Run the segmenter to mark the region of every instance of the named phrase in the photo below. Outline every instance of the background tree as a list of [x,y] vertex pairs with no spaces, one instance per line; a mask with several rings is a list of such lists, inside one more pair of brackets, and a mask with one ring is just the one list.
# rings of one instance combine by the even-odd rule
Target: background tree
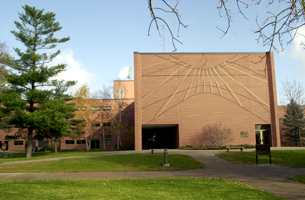
[[100,112],[96,112],[96,110],[93,110],[92,107],[98,107],[98,103],[96,99],[94,99],[92,94],[90,93],[90,89],[87,83],[84,83],[75,93],[73,102],[77,108],[76,115],[76,119],[81,120],[83,120],[83,123],[79,123],[77,126],[78,132],[78,137],[84,137],[85,139],[86,146],[87,150],[90,150],[93,137],[97,135],[98,134],[97,129],[101,128],[100,127]]
[[304,105],[304,97],[305,89],[303,83],[299,82],[301,81],[293,80],[294,81],[287,80],[283,82],[282,81],[282,86],[280,94],[284,97],[283,102],[280,103],[286,105],[289,104],[293,99],[297,104],[301,105]]
[[[9,54],[9,49],[6,44],[5,42],[1,42],[0,40],[0,99],[1,99],[3,95],[8,93],[8,86],[6,77],[10,71],[6,68],[9,64],[9,63],[13,61],[13,59]],[[4,108],[5,107],[0,107],[0,129],[5,130],[3,131],[9,132],[11,127],[8,123],[7,125],[8,114],[10,113],[10,109]]]
[[115,86],[113,103],[111,104],[113,105],[111,109],[111,124],[113,128],[114,133],[117,135],[117,141],[116,148],[118,149],[123,148],[122,142],[122,138],[125,134],[125,136],[132,135],[134,130],[133,125],[133,123],[129,124],[132,120],[130,119],[131,115],[131,111],[130,107],[131,105],[126,98],[128,95],[128,91],[126,87],[119,80]]
[[[52,80],[54,87],[54,91],[51,99],[47,100],[40,105],[39,104],[41,112],[37,112],[37,120],[38,128],[36,129],[34,139],[42,140],[43,139],[54,139],[54,152],[57,153],[57,141],[60,141],[60,138],[64,136],[72,137],[74,136],[70,129],[71,124],[75,122],[74,117],[75,115],[73,112],[75,111],[74,104],[67,102],[73,99],[72,97],[66,93],[69,87],[75,84],[74,82],[67,82],[55,80]],[[78,120],[76,123],[81,123]]]
[[13,61],[13,59],[9,54],[9,50],[5,42],[1,42],[0,40],[0,91],[5,87],[7,86],[7,82],[6,77],[9,72],[9,70],[5,67],[9,65],[9,63]]
[[[19,95],[23,94],[25,98],[26,108],[24,109],[24,104],[17,105],[21,98],[19,97],[10,100],[18,102],[11,106],[6,105],[8,109],[14,109],[13,114],[9,122],[19,129],[15,136],[26,138],[28,142],[28,149],[25,157],[31,157],[32,153],[32,142],[35,134],[41,132],[44,128],[41,122],[43,108],[42,104],[48,102],[48,100],[52,98],[56,92],[54,88],[56,85],[50,79],[66,69],[66,64],[59,64],[55,66],[47,66],[61,52],[58,50],[53,53],[50,49],[54,49],[57,43],[62,43],[68,41],[70,37],[66,37],[59,39],[55,38],[54,34],[62,28],[59,23],[55,21],[55,14],[51,12],[46,12],[27,5],[21,7],[24,9],[24,13],[19,13],[20,22],[15,21],[15,24],[18,31],[13,30],[12,33],[25,47],[25,52],[18,48],[14,48],[19,58],[10,64],[12,71],[13,72],[7,75],[7,80],[15,94]],[[72,85],[76,83],[72,81],[67,85]]]
[[204,141],[206,141],[211,145],[219,147],[222,147],[229,139],[232,132],[230,128],[226,127],[221,123],[217,123],[219,124],[211,124],[207,125],[202,128],[201,136],[203,137]]
[[[232,9],[231,5],[237,6],[238,14],[248,20],[245,9],[265,3],[266,6],[270,6],[270,11],[267,13],[268,17],[262,20],[258,17],[256,19],[257,27],[254,33],[258,35],[257,41],[261,41],[263,45],[269,46],[269,51],[274,50],[278,52],[283,50],[284,42],[285,40],[289,44],[293,41],[296,36],[305,36],[297,32],[299,28],[305,25],[304,19],[305,17],[305,0],[295,0],[277,1],[271,0],[267,1],[255,0],[220,0],[217,8],[221,17],[225,17],[227,21],[227,27],[224,29],[216,27],[225,35],[227,34],[231,26],[233,16],[236,14],[231,11]],[[165,24],[172,37],[173,48],[174,46],[174,51],[178,50],[176,49],[175,42],[183,43],[176,38],[179,37],[179,30],[180,26],[187,27],[187,25],[183,24],[178,9],[179,0],[174,1],[174,3],[170,3],[166,0],[162,0],[163,4],[156,7],[152,6],[153,0],[148,0],[148,7],[150,11],[152,19],[148,29],[148,35],[150,32],[152,24],[154,23],[161,37],[159,23]],[[174,36],[172,29],[165,18],[164,13],[176,16],[178,26],[177,33],[177,37]],[[271,10],[271,4],[275,4],[276,2],[284,6],[282,10],[276,11]],[[279,43],[279,47],[275,45]],[[303,41],[301,45],[304,45]]]
[[106,87],[108,86],[103,85],[102,89],[99,90],[95,92],[94,91],[93,98],[97,100],[97,104],[100,108],[101,127],[102,131],[103,139],[103,147],[105,150],[106,146],[106,141],[105,134],[108,133],[109,133],[109,128],[105,128],[107,127],[103,126],[109,122],[111,118],[111,114],[112,104],[111,105],[112,99],[112,92],[111,87]]
[[285,127],[284,129],[285,131],[285,135],[286,139],[292,142],[297,146],[302,146],[302,137],[305,137],[305,129],[304,131],[305,125],[305,121],[304,117],[303,110],[300,106],[300,105],[295,102],[294,99],[291,99],[290,104],[288,104],[286,111],[285,118],[283,119],[283,123]]

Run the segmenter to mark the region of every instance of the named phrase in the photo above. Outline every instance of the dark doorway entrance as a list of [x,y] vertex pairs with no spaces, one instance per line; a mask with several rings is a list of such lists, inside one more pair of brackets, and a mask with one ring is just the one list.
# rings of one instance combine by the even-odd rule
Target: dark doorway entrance
[[179,146],[179,129],[177,124],[170,124],[162,125],[164,124],[160,125],[143,125],[142,128],[142,149],[161,148],[167,148],[171,149],[178,148]]
[[91,149],[100,149],[100,140],[92,140],[91,143]]
[[270,144],[270,125],[255,125],[256,139],[256,144],[260,144],[261,145],[266,144]]

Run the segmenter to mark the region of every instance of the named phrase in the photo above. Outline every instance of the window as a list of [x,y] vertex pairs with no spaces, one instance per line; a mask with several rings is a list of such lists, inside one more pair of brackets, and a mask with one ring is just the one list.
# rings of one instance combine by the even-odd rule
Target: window
[[111,143],[111,135],[105,135],[105,143]]
[[49,141],[48,140],[44,140],[42,141],[38,141],[38,147],[40,148],[44,146],[49,144]]
[[77,144],[85,144],[85,140],[77,140]]
[[104,111],[111,111],[111,106],[103,106],[102,109]]
[[100,122],[94,122],[96,123],[92,123],[91,126],[94,127],[100,127]]
[[65,140],[65,144],[75,144],[75,141],[73,140]]
[[103,123],[103,126],[110,126],[111,125],[108,121],[107,123]]
[[94,111],[100,111],[100,107],[91,107],[91,110]]
[[23,141],[14,141],[14,145],[23,145]]
[[78,107],[77,110],[80,111],[85,111],[86,109],[86,107],[81,108],[83,107]]

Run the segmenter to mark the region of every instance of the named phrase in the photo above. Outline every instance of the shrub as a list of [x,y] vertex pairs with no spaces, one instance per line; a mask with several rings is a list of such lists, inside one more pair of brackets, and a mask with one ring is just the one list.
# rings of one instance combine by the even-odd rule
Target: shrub
[[[116,143],[115,145],[115,149],[118,149],[118,145]],[[120,144],[119,149],[123,149],[123,148]]]
[[41,151],[53,151],[53,149],[52,145],[46,144],[48,145],[43,146],[41,149]]
[[238,147],[251,148],[255,148],[255,146],[254,145],[246,144],[241,144],[239,145],[230,145],[230,147]]
[[214,146],[221,147],[229,140],[230,136],[232,133],[231,129],[226,127],[221,124],[223,123],[220,123],[216,124],[211,124],[207,125],[202,128],[202,132],[201,134],[205,141],[207,141],[210,145]]

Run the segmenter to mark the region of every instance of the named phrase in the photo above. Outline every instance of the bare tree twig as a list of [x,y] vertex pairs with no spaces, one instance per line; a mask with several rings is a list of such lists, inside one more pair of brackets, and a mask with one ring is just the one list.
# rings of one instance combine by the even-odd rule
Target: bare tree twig
[[[274,50],[278,53],[284,49],[284,40],[288,45],[294,40],[296,36],[300,36],[304,37],[304,35],[298,33],[300,27],[305,25],[305,0],[279,0],[278,3],[285,3],[285,7],[281,10],[277,12],[266,12],[269,16],[261,22],[256,18],[257,28],[254,33],[258,34],[257,42],[263,42],[263,46],[269,46],[269,51]],[[166,0],[162,0],[164,7],[152,7],[152,0],[148,0],[148,7],[150,11],[152,19],[149,25],[148,31],[148,35],[150,34],[151,28],[154,22],[160,36],[161,36],[159,25],[158,23],[161,22],[165,24],[172,38],[172,42],[175,52],[177,49],[174,42],[184,43],[177,39],[179,35],[180,26],[188,27],[182,23],[180,19],[181,17],[177,9],[180,0],[176,0],[175,6],[171,6]],[[219,0],[217,9],[219,9],[219,17],[225,17],[227,21],[227,25],[225,29],[215,27],[224,33],[221,38],[226,35],[231,27],[233,13],[231,11],[228,4],[229,0]],[[177,37],[173,36],[172,30],[165,19],[154,13],[158,10],[165,13],[174,14],[176,17],[178,22]],[[241,14],[244,18],[248,20],[243,9],[243,8],[247,9],[251,6],[256,6],[265,1],[257,0],[234,0],[239,14]],[[269,0],[266,7],[268,7],[276,2],[273,0]],[[305,43],[301,42],[304,47]]]
[[177,9],[177,8],[179,1],[180,0],[176,0],[176,3],[174,7],[169,4],[166,0],[162,0],[165,5],[166,9],[158,7],[152,7],[152,0],[148,0],[148,7],[150,11],[152,19],[149,25],[148,31],[148,35],[150,35],[151,27],[154,22],[157,30],[161,38],[161,35],[159,26],[158,21],[160,21],[164,23],[169,31],[170,34],[172,38],[172,44],[174,48],[173,52],[174,51],[178,50],[177,49],[175,45],[175,41],[179,42],[180,44],[184,44],[174,36],[172,32],[171,28],[166,21],[166,20],[161,17],[156,16],[155,14],[155,10],[159,10],[164,12],[167,13],[171,13],[175,15],[178,21],[178,24],[177,37],[179,37],[179,34],[180,26],[183,26],[185,29],[188,25],[183,24],[180,19],[181,16],[180,15]]
[[289,104],[292,99],[298,104],[300,105],[304,105],[305,99],[304,100],[305,91],[304,84],[301,82],[295,79],[292,81],[286,79],[286,81],[283,81],[280,93],[284,98],[281,103],[282,104],[287,105],[285,104]]

